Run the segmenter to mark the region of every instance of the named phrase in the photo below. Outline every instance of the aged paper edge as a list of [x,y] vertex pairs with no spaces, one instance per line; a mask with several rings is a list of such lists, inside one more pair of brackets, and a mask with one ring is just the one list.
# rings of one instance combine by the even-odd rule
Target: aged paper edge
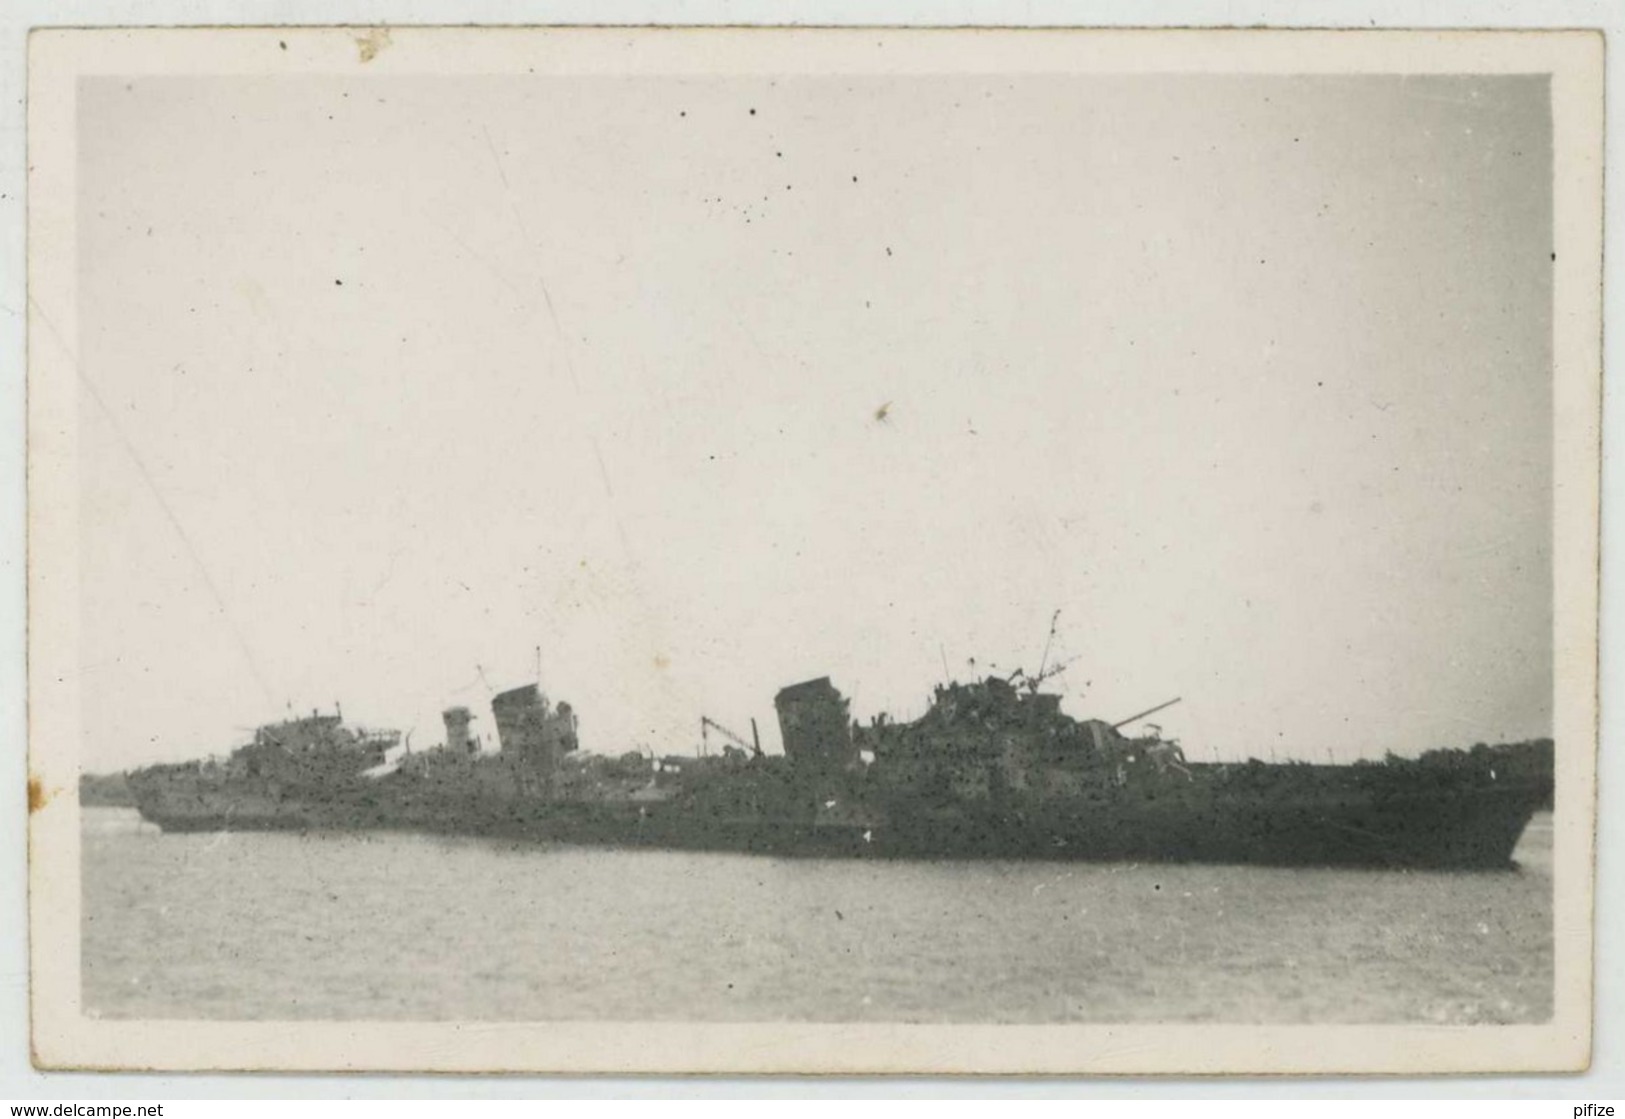
[[[28,110],[29,746],[31,995],[33,1060],[44,1068],[163,1070],[906,1074],[1412,1074],[1583,1071],[1591,1047],[1601,385],[1602,36],[1587,32],[1221,31],[391,28],[385,49],[359,49],[373,33],[343,27],[37,31],[31,36]],[[1554,456],[1555,736],[1561,743],[1557,797],[1566,810],[1554,820],[1555,1011],[1550,1023],[1521,1026],[954,1025],[637,1022],[494,1023],[109,1021],[84,1018],[80,1005],[78,686],[75,88],[82,75],[283,75],[352,73],[360,69],[390,75],[823,73],[1549,73],[1552,77],[1554,164]],[[292,34],[301,38],[297,53],[277,47]]]

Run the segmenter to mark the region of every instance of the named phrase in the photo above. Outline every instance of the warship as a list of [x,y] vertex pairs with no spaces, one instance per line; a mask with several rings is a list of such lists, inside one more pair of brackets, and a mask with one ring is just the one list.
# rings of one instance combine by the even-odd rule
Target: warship
[[142,815],[166,831],[391,829],[594,845],[721,850],[784,856],[1172,861],[1425,868],[1505,868],[1532,813],[1552,802],[1551,740],[1430,752],[1418,758],[1334,764],[1193,762],[1147,718],[1178,699],[1115,722],[1070,717],[1044,685],[1048,673],[936,685],[926,713],[910,722],[853,723],[847,700],[827,676],[787,686],[774,697],[784,754],[765,754],[754,731],[749,740],[702,716],[702,742],[714,731],[726,741],[719,752],[661,757],[638,751],[605,757],[580,750],[577,716],[568,703],[554,703],[534,684],[501,693],[491,701],[499,748],[489,751],[471,731],[474,715],[464,706],[444,711],[445,743],[416,753],[398,733],[350,728],[340,714],[313,714],[265,726],[226,759],[154,766],[127,774],[128,786]]

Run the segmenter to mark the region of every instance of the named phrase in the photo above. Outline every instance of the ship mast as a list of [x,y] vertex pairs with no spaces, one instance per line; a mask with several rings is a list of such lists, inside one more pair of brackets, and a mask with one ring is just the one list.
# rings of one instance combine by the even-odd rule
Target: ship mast
[[1028,674],[1019,668],[1008,678],[1013,684],[1017,678],[1024,678],[1026,686],[1029,692],[1036,695],[1039,689],[1045,681],[1063,672],[1076,658],[1058,661],[1051,667],[1049,663],[1049,657],[1058,626],[1058,622],[1061,611],[1058,607],[1053,613],[1038,672],[1034,674]]
[[1044,647],[1039,670],[1035,679],[1041,681],[1044,676],[1052,643],[1055,635],[1061,610],[1057,608],[1053,613],[1051,623]]

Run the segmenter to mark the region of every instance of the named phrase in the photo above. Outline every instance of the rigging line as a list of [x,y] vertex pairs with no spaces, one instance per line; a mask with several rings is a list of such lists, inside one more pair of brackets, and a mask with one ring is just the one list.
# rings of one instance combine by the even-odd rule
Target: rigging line
[[[552,325],[559,339],[561,354],[573,386],[579,394],[580,387],[569,351],[569,340],[564,332],[544,274],[539,267],[534,274]],[[482,131],[523,241],[527,248],[535,249],[533,238],[523,217],[506,174],[504,165],[488,129],[482,125]]]
[[[537,266],[534,275],[557,340],[558,350],[578,402],[582,400],[581,386],[571,354],[572,345],[557,312],[544,271]],[[481,130],[506,196],[523,244],[529,249],[535,249],[533,237],[524,219],[501,157],[487,126],[482,125]],[[614,494],[597,431],[589,429],[588,437],[599,469],[600,477],[609,501],[623,549],[633,564],[639,563],[619,512],[615,511]]]
[[[581,387],[570,353],[570,343],[559,319],[544,275],[537,269],[535,279],[547,309],[550,322],[559,344],[559,354],[578,401],[581,395]],[[512,292],[520,294],[518,287],[489,259],[475,250],[450,227],[427,218],[428,223],[438,228],[469,257],[483,266]],[[588,436],[606,494],[612,500],[615,495],[606,467],[599,438],[594,432]],[[510,193],[510,207],[525,243],[530,245],[530,234]],[[487,131],[486,138],[505,188],[508,184],[502,165]]]
[[[564,333],[564,323],[559,322],[559,309],[552,304],[552,289],[548,285],[548,278],[541,268],[535,268],[536,285],[541,293],[541,301],[548,311],[548,320],[559,345],[559,355],[564,363],[564,372],[570,379],[570,388],[574,388],[577,401],[582,397],[582,383],[575,373],[575,362],[570,355],[570,337]],[[525,222],[525,214],[521,213],[500,154],[488,128],[481,125],[491,157],[509,204],[509,210],[524,246],[534,251],[537,243],[531,238],[530,227]],[[593,446],[593,454],[598,462],[598,474],[604,486],[604,495],[614,501],[614,487],[609,484],[609,470],[604,468],[604,454],[596,432],[588,432],[588,440]],[[626,529],[621,528],[622,545],[626,540]]]
[[[555,336],[558,355],[563,364],[576,401],[587,413],[587,435],[599,473],[609,511],[634,584],[641,584],[643,565],[638,551],[634,548],[611,481],[598,431],[597,410],[587,403],[572,355],[573,343],[564,328],[550,290],[544,268],[538,263],[532,271]],[[537,245],[525,220],[512,184],[507,175],[503,158],[488,128],[482,124],[481,131],[506,197],[523,245],[529,254],[537,251]],[[657,619],[651,617],[651,633],[660,633]],[[647,602],[647,595],[641,593],[638,598]]]
[[89,377],[85,374],[75,353],[51,319],[35,299],[29,297],[29,303],[68,358],[78,381],[87,391],[103,415],[161,510],[180,540],[237,644],[247,666],[268,705],[274,705],[275,701],[264,674],[246,639],[227,606],[223,596],[178,516],[170,505],[134,444],[122,428],[115,414]]

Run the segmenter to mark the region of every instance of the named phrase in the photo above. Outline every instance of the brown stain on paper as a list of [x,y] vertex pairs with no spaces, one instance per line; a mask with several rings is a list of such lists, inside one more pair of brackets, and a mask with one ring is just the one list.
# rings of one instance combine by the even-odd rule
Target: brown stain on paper
[[390,34],[387,28],[377,27],[367,31],[365,35],[356,36],[355,40],[358,50],[360,62],[367,63],[371,61],[380,53],[391,44]]
[[38,777],[31,774],[28,779],[28,809],[30,816],[42,809],[56,796],[55,792],[47,791]]

